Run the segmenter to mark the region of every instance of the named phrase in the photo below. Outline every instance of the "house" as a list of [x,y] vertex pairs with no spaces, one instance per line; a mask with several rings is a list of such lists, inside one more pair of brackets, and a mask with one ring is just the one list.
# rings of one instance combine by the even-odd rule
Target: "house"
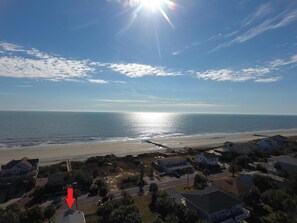
[[215,155],[217,154],[211,153],[203,152],[205,153],[198,154],[196,157],[196,162],[207,165],[218,165],[219,156]]
[[224,148],[229,148],[233,146],[235,144],[233,142],[227,141],[224,143]]
[[271,138],[280,146],[289,142],[291,140],[287,137],[285,137],[281,135],[276,135],[272,137]]
[[224,154],[225,153],[230,152],[230,150],[229,149],[224,147],[219,147],[221,148],[215,148],[214,151],[218,153]]
[[250,212],[243,207],[243,202],[236,198],[228,194],[218,190],[212,191],[203,190],[201,191],[197,191],[189,193],[181,194],[184,197],[181,203],[185,203],[187,207],[197,210],[198,214],[209,223],[229,223],[240,222],[245,219],[249,217]]
[[56,216],[55,221],[55,223],[86,223],[85,217],[83,212],[71,209],[69,209],[63,213],[60,214]]
[[268,159],[268,163],[272,164],[273,165],[277,163],[281,166],[282,169],[287,170],[292,170],[297,169],[297,159],[289,155],[282,155],[280,156],[272,156],[272,157]]
[[251,188],[250,186],[243,183],[238,179],[230,178],[223,178],[221,179],[216,179],[212,181],[213,185],[219,188],[219,189],[232,194],[241,199],[247,194],[248,194]]
[[31,173],[33,175],[37,176],[38,171],[38,167],[39,159],[29,159],[25,157],[20,160],[12,160],[5,165],[2,165],[1,167],[0,176],[22,175],[25,174]]
[[176,171],[191,169],[192,171],[192,166],[188,164],[186,158],[182,157],[167,157],[169,158],[159,159],[157,160],[157,164],[159,165],[162,170],[169,174],[171,174],[175,172]]
[[258,167],[260,166],[266,169],[268,174],[278,175],[278,171],[277,170],[272,163],[266,162],[255,162],[253,163],[249,163],[248,166],[250,170],[259,170]]
[[257,175],[271,178],[279,187],[283,185],[285,180],[284,179],[284,178],[274,175],[270,174],[266,174],[259,171],[251,171],[249,172],[245,171],[241,171],[239,174],[239,179],[244,183],[250,186],[253,186],[253,177]]
[[289,138],[280,135],[276,135],[274,136],[262,139],[259,140],[258,145],[263,149],[276,149],[289,142]]
[[279,147],[278,143],[272,139],[270,138],[266,138],[264,139],[260,139],[258,143],[258,144],[261,148],[265,150],[270,149],[275,149]]

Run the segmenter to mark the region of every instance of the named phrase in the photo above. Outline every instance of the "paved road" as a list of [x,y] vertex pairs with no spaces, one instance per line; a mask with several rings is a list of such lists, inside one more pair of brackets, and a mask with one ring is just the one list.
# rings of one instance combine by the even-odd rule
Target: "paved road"
[[[190,185],[194,183],[194,177],[196,173],[188,175],[186,175],[179,177],[181,178],[169,177],[162,177],[160,182],[156,177],[154,181],[149,181],[148,184],[152,183],[153,182],[157,184],[160,190],[164,190],[169,188],[178,187],[178,186],[187,184],[188,180]],[[89,197],[88,198],[86,194],[81,196],[78,199],[78,209],[80,205],[81,206],[88,206],[92,205],[96,206],[101,198],[99,196],[95,197]],[[131,188],[123,190],[119,190],[111,192],[108,194],[112,194],[117,198],[121,197],[122,193],[125,192],[133,196],[138,194],[139,188],[140,187],[133,187],[135,188]],[[62,206],[57,210],[57,214],[58,213],[64,212],[68,208],[65,201],[64,201]],[[144,192],[147,193],[149,192],[149,185],[145,185],[147,186],[144,186]],[[76,200],[74,204],[73,203],[73,208],[77,209],[76,208]]]
[[[149,192],[149,184],[153,182],[157,184],[159,189],[162,190],[173,188],[175,188],[179,186],[187,184],[187,182],[191,185],[193,184],[196,173],[200,173],[201,174],[200,172],[196,172],[188,176],[188,175],[181,176],[180,178],[170,177],[162,177],[160,181],[156,178],[152,181],[148,179],[149,180],[146,179],[148,183],[148,185],[144,186],[144,192],[147,193]],[[78,198],[78,208],[81,206],[96,206],[101,198],[101,197],[98,196],[94,197],[87,197],[87,194],[83,195]],[[138,194],[139,188],[140,187],[133,187],[135,188],[131,188],[123,190],[119,190],[111,192],[108,194],[112,194],[117,198],[121,197],[121,196],[124,191],[133,196]],[[225,171],[217,174],[213,174],[208,177],[209,181],[215,178],[219,178],[223,177],[230,176],[230,174],[227,170]],[[65,201],[63,204],[57,211],[57,213],[63,212],[68,208]],[[76,200],[74,204],[73,203],[73,208],[77,209],[76,208]]]

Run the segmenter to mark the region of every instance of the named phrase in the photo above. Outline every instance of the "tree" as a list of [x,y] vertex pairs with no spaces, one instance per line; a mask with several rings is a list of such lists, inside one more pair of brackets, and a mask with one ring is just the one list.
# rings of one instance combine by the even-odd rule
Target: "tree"
[[174,202],[173,202],[171,197],[165,192],[162,192],[158,194],[158,197],[156,201],[156,210],[161,216],[164,221],[166,217],[166,216],[171,213],[174,209]]
[[198,174],[196,174],[194,180],[194,187],[197,189],[203,189],[206,185],[207,187],[207,179],[205,177]]
[[237,172],[239,168],[238,167],[236,164],[232,163],[231,163],[229,167],[229,172],[232,173],[232,177],[235,177],[235,172]]
[[25,216],[28,221],[28,222],[35,223],[40,223],[42,222],[44,218],[43,211],[41,207],[37,205],[34,205],[33,207],[26,210],[25,212]]
[[96,184],[92,184],[90,187],[89,191],[91,196],[94,196],[98,194],[99,193],[99,189],[97,185]]
[[119,222],[124,223],[140,223],[141,221],[139,211],[137,207],[134,203],[133,199],[130,195],[123,191],[122,195],[123,197],[119,200],[114,200],[106,202],[103,206],[98,209],[97,214],[98,214],[100,218],[100,222],[107,223],[115,223]]
[[117,162],[114,161],[112,164],[113,166],[113,170],[115,173],[117,166]]
[[149,192],[152,193],[157,193],[158,191],[158,185],[155,183],[151,183],[149,187]]
[[47,221],[50,223],[50,220],[53,215],[54,217],[55,211],[55,209],[53,205],[49,205],[51,206],[47,206],[44,210],[44,217],[49,220]]
[[78,209],[78,198],[80,195],[80,191],[76,190],[74,191],[74,195],[76,207],[77,211]]
[[144,166],[142,163],[140,166],[140,181],[145,181],[143,180],[144,176]]
[[102,186],[100,189],[99,194],[101,197],[105,197],[107,195],[108,191],[107,187],[106,186]]
[[20,215],[17,214],[19,213],[15,213],[11,210],[9,209],[3,210],[5,209],[0,208],[0,222],[7,223],[5,222],[14,223],[20,223]]
[[244,202],[250,207],[254,209],[257,209],[259,207],[260,203],[260,194],[257,188],[252,188],[250,192],[244,197]]
[[277,188],[276,184],[274,182],[270,177],[266,176],[255,175],[254,177],[253,175],[253,181],[254,185],[258,188],[261,193],[262,193],[267,190],[272,189],[273,189]]
[[240,155],[242,156],[238,156],[235,160],[235,163],[242,168],[247,168],[247,166],[251,161],[251,159],[246,155]]
[[154,183],[151,183],[149,187],[149,191],[151,194],[151,199],[150,208],[153,212],[154,211],[156,207],[156,203],[158,194],[158,185]]
[[257,170],[263,173],[267,173],[267,169],[262,165],[261,164],[257,164],[256,166],[256,170]]

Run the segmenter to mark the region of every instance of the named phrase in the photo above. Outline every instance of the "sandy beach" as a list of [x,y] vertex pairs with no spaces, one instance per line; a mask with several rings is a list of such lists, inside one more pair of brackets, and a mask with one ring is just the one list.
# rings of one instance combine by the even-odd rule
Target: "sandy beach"
[[[164,151],[165,150],[148,143],[142,143],[138,140],[130,140],[128,141],[98,142],[75,144],[49,145],[20,148],[9,148],[0,150],[0,164],[4,164],[13,159],[19,159],[23,157],[34,158],[40,158],[40,165],[45,165],[70,159],[71,160],[83,160],[89,157],[99,155],[113,154],[121,156],[129,154],[138,154],[148,152]],[[216,134],[192,136],[188,136],[168,138],[161,138],[153,139],[153,141],[175,149],[180,149],[186,147],[199,148],[204,149],[209,147],[220,146],[226,141],[239,142],[245,142],[261,138],[262,137],[256,135],[271,136],[279,134],[285,136],[297,136],[297,129],[292,130],[264,131],[258,132],[226,134]]]

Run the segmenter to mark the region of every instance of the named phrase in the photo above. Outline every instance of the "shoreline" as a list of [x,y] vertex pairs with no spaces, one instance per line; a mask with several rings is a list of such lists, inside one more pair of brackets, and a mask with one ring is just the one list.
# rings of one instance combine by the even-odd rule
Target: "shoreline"
[[[60,162],[67,160],[84,160],[92,156],[97,156],[111,154],[122,156],[130,154],[133,155],[144,153],[157,152],[165,151],[164,147],[163,149],[147,143],[141,143],[141,140],[131,139],[132,140],[118,141],[104,141],[83,143],[67,144],[56,144],[17,148],[8,148],[0,149],[0,164],[4,164],[13,159],[20,159],[24,157],[33,158],[40,158],[40,165],[47,165]],[[167,146],[173,149],[181,149],[185,147],[190,147],[196,149],[204,149],[222,145],[226,141],[231,141],[237,143],[246,142],[262,138],[266,136],[280,135],[287,136],[297,136],[297,129],[289,129],[287,130],[268,130],[251,132],[229,133],[214,133],[199,135],[189,135],[174,137],[163,137],[150,139],[153,141]]]

